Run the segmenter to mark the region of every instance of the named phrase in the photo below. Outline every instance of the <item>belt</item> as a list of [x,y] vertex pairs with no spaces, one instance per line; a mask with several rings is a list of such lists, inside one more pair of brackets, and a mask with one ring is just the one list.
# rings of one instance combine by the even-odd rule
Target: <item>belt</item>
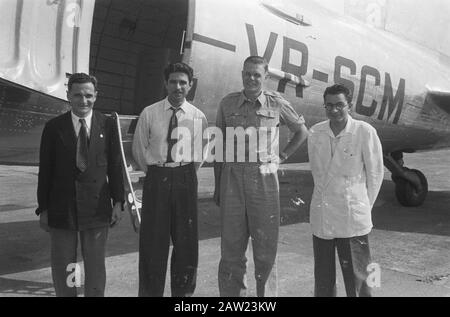
[[157,164],[153,165],[159,167],[163,167],[172,168],[179,167],[191,164],[191,162],[171,162],[169,163]]

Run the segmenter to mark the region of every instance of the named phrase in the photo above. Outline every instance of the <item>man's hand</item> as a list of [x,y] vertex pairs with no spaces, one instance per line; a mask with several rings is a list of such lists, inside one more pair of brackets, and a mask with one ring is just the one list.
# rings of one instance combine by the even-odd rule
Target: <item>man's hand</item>
[[114,206],[112,212],[112,214],[110,226],[111,228],[118,224],[120,221],[122,217],[122,206],[121,202],[117,202]]
[[45,231],[48,232],[49,232],[48,219],[48,212],[49,211],[45,210],[41,212],[39,216],[40,216],[39,223],[40,221],[40,228]]

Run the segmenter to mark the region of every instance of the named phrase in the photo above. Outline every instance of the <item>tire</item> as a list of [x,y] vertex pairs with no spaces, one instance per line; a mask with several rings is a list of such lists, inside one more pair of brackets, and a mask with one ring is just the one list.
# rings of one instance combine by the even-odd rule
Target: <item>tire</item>
[[419,178],[422,186],[422,190],[418,191],[413,184],[406,180],[398,177],[394,179],[396,186],[395,191],[397,199],[402,206],[409,207],[416,207],[421,206],[424,202],[426,198],[428,191],[428,183],[426,178],[424,174],[417,170],[411,169],[410,172],[414,172]]

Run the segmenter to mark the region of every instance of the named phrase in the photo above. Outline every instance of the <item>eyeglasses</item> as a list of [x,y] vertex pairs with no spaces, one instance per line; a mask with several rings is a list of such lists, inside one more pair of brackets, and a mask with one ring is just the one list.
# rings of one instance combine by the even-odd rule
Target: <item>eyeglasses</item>
[[324,108],[325,107],[327,111],[331,111],[334,108],[338,109],[336,110],[341,110],[348,106],[348,104],[346,103],[340,103],[334,104],[328,103],[330,104],[324,104]]

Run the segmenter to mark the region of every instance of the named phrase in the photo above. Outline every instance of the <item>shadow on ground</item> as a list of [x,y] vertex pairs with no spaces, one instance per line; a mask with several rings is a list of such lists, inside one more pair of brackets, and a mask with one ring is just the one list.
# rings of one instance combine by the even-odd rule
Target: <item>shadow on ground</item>
[[49,283],[35,282],[24,280],[9,279],[0,277],[0,293],[3,296],[50,296],[54,297],[55,295],[53,287],[53,284]]
[[[435,191],[429,192],[427,200],[423,206],[415,208],[407,208],[400,206],[395,198],[394,185],[391,181],[385,181],[373,212],[373,220],[375,228],[381,230],[437,235],[450,236],[450,191]],[[40,230],[37,221],[6,223],[0,225],[0,275],[15,273],[38,269],[50,266],[50,247],[48,234]],[[312,177],[309,171],[302,171],[286,170],[280,178],[281,221],[282,225],[287,225],[299,223],[307,223],[309,218],[309,205],[313,187]],[[133,231],[129,217],[125,217],[118,227],[110,230],[107,250],[107,256],[125,254],[138,251],[138,235]],[[212,199],[200,199],[199,204],[199,236],[201,240],[220,237],[220,225],[219,208],[213,203]],[[4,281],[0,280],[0,284],[3,290]]]

